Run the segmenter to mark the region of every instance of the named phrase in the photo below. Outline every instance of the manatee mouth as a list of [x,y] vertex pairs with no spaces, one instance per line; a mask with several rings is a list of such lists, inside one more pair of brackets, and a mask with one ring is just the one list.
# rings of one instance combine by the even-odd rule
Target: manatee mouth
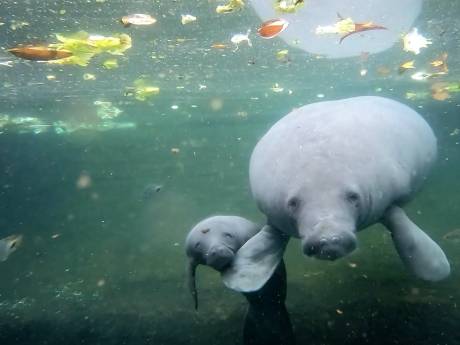
[[232,249],[228,247],[223,245],[218,245],[220,246],[215,246],[210,249],[206,256],[206,265],[207,265],[221,272],[230,265],[236,255]]
[[353,251],[356,247],[356,236],[351,232],[344,232],[340,234],[333,234],[312,236],[303,243],[303,251],[305,255],[323,260],[335,260],[345,256]]

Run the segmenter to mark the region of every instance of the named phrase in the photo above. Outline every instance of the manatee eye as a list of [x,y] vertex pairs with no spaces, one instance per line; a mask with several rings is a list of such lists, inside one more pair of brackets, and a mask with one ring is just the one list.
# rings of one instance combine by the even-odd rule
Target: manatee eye
[[201,243],[199,242],[197,242],[194,246],[195,249],[197,249],[201,247]]
[[297,209],[300,203],[298,198],[294,197],[293,197],[289,199],[287,205],[289,209],[291,212],[295,212]]
[[226,238],[233,238],[233,235],[231,233],[225,232],[224,235]]
[[347,191],[345,196],[348,202],[355,205],[356,207],[359,204],[360,198],[359,194],[355,192],[351,191]]

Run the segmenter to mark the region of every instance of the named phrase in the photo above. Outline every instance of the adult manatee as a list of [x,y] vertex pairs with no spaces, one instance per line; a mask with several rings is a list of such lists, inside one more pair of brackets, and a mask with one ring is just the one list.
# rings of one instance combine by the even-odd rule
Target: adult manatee
[[381,97],[358,97],[347,99],[309,104],[293,111],[274,124],[256,145],[250,160],[250,182],[252,193],[260,209],[267,217],[268,226],[248,241],[238,252],[231,266],[222,277],[227,286],[238,291],[256,291],[267,281],[281,259],[288,240],[291,236],[300,238],[304,254],[322,259],[333,260],[344,256],[356,248],[356,232],[378,222],[383,223],[391,233],[396,249],[407,268],[418,277],[432,282],[445,278],[450,273],[450,266],[441,248],[416,225],[411,221],[400,207],[412,198],[425,180],[436,158],[436,139],[430,127],[418,113],[401,103]]

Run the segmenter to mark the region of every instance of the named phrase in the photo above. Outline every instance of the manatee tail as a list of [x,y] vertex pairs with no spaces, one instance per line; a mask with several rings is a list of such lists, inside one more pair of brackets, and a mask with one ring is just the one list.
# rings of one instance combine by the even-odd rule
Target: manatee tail
[[187,283],[189,291],[191,292],[194,303],[194,307],[196,311],[198,308],[198,296],[196,286],[196,278],[195,280],[196,273],[196,269],[198,265],[198,264],[195,260],[191,259],[190,259],[187,266]]

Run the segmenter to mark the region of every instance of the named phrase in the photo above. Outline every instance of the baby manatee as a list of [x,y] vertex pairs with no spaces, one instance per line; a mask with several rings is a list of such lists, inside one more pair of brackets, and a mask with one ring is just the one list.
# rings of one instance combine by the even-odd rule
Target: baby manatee
[[[194,300],[195,308],[198,308],[198,301],[195,278],[197,266],[201,264],[209,266],[221,273],[230,267],[238,250],[253,236],[260,231],[262,227],[246,219],[236,216],[214,216],[202,220],[191,229],[186,239],[185,245],[188,262],[187,273],[188,285]],[[293,345],[295,341],[289,315],[285,306],[286,294],[286,273],[284,261],[281,261],[267,282],[257,291],[243,294],[248,302],[248,306],[245,318],[243,332],[243,340],[245,345]]]

